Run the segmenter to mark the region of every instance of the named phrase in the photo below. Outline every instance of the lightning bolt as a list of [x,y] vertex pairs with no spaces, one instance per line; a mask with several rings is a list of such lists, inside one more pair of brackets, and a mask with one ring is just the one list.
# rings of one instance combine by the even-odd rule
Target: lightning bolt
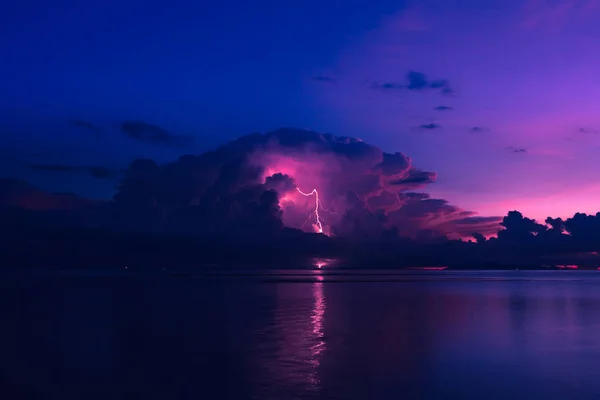
[[313,214],[315,217],[316,224],[315,225],[318,231],[318,233],[323,233],[323,229],[321,219],[319,213],[319,208],[321,208],[318,191],[315,189],[308,193],[306,193],[302,191],[297,187],[296,186],[297,191],[301,194],[307,197],[313,196],[314,194],[315,198],[315,208],[313,212],[309,215],[309,219]]

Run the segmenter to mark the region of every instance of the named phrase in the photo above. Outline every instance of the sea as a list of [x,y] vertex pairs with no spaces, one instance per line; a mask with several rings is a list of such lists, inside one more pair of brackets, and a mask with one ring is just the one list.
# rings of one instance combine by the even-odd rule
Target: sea
[[10,272],[0,273],[0,399],[26,399],[206,399],[265,400],[306,399],[570,399],[600,399],[600,271],[410,271],[338,270],[324,268],[315,270],[224,271],[144,273],[139,271],[105,272],[101,271],[28,273]]

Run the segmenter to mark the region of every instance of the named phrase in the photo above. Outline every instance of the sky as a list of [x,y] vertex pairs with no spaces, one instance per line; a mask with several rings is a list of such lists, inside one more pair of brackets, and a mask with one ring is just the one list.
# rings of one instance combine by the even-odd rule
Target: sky
[[[600,211],[600,181],[597,177],[600,131],[600,59],[600,0],[526,0],[318,1],[289,2],[232,0],[212,3],[173,0],[67,1],[24,0],[0,6],[0,143],[0,176],[22,178],[46,190],[77,193],[92,198],[111,198],[117,182],[109,172],[125,168],[134,158],[147,157],[165,163],[187,153],[201,153],[240,136],[287,126],[357,137],[390,153],[401,152],[411,157],[413,166],[437,173],[437,181],[427,187],[430,194],[482,215],[503,215],[515,209],[530,217],[543,220],[546,216],[567,217],[578,211],[592,213]],[[41,165],[72,166],[69,174],[30,166]],[[123,121],[144,121],[147,130],[128,129]]]

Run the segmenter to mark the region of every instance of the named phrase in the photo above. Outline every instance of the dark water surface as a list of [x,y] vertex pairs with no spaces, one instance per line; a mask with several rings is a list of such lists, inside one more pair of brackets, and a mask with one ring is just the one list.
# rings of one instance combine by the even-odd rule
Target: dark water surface
[[0,278],[0,399],[276,399],[600,399],[600,271],[494,272],[360,273],[284,272],[277,273],[188,276],[121,274],[100,274],[24,277],[9,274]]

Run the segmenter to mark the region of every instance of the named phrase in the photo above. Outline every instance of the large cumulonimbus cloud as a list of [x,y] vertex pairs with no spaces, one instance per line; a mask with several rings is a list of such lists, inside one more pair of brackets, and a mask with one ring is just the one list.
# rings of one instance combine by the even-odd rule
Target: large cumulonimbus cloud
[[317,231],[338,236],[376,236],[391,230],[407,236],[418,236],[424,233],[436,235],[468,236],[475,232],[490,234],[498,231],[500,218],[483,218],[453,206],[440,199],[432,199],[423,193],[414,193],[436,179],[436,173],[415,169],[410,158],[401,153],[387,153],[358,139],[287,128],[268,133],[248,135],[202,155],[182,157],[176,162],[160,166],[150,160],[137,160],[132,164],[115,197],[116,202],[128,217],[138,215],[141,220],[149,221],[140,214],[140,210],[152,210],[158,224],[187,225],[187,230],[208,231],[253,229],[266,226],[278,229],[278,220],[285,226],[310,231]]

